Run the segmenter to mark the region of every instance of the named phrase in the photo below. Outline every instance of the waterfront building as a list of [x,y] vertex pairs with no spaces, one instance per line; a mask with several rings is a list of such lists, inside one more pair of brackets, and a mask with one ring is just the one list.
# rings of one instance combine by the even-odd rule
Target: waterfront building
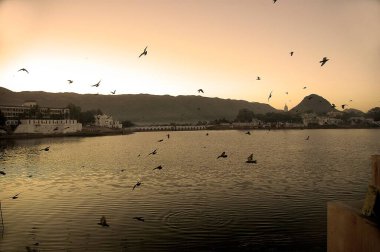
[[77,120],[72,120],[68,119],[62,120],[40,119],[22,119],[14,131],[15,134],[62,134],[78,132],[82,131],[82,124],[77,122]]
[[19,120],[24,119],[57,119],[55,120],[70,119],[70,110],[67,108],[56,108],[42,107],[38,106],[37,101],[26,101],[22,106],[10,105],[0,105],[0,111],[6,119],[6,125],[19,125]]
[[6,119],[5,125],[12,128],[14,134],[57,134],[61,133],[61,134],[77,132],[82,130],[82,124],[70,119],[70,110],[67,108],[60,108],[40,107],[36,101],[25,101],[22,106],[10,105],[0,105],[0,111]]
[[119,121],[113,120],[112,116],[109,116],[104,114],[102,115],[96,115],[95,118],[95,126],[101,127],[112,128],[120,129],[122,128],[122,124]]

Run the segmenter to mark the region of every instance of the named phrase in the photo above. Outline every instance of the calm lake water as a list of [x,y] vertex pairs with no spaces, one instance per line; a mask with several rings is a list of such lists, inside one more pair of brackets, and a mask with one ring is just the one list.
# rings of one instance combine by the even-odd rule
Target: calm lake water
[[[205,131],[136,133],[131,135],[84,138],[53,138],[4,141],[0,142],[6,149],[0,152],[0,170],[5,171],[5,176],[0,175],[0,195],[5,229],[0,234],[0,251],[26,251],[26,246],[43,251],[262,251],[326,251],[326,203],[331,200],[343,200],[364,199],[371,170],[370,155],[380,153],[380,130],[312,130],[252,131],[250,136],[243,131],[208,131],[208,137]],[[246,164],[246,159],[252,152],[258,164]],[[109,227],[97,225],[102,215],[106,216]],[[228,158],[216,158],[224,151]],[[137,181],[141,181],[142,185],[132,190]],[[49,145],[51,151],[39,151]],[[156,148],[157,155],[147,155]],[[145,221],[138,221],[133,217],[143,217]],[[19,193],[17,200],[9,198]],[[163,170],[152,169],[161,165]]]

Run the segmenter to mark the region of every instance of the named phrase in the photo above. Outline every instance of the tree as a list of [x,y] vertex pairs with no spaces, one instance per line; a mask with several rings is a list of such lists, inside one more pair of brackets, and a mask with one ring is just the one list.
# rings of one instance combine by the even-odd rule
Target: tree
[[254,112],[247,109],[240,109],[236,118],[235,121],[240,122],[252,122],[252,120],[254,117]]
[[95,111],[84,111],[86,112],[81,112],[79,117],[78,122],[79,122],[85,125],[89,124],[93,124],[95,121],[95,115],[97,115],[93,112]]
[[5,126],[6,120],[6,119],[2,112],[0,110],[0,126]]
[[69,108],[70,112],[70,118],[73,119],[78,120],[78,122],[81,115],[81,107],[75,105],[71,103],[66,107]]
[[128,120],[125,120],[120,123],[122,123],[122,127],[125,128],[132,127],[136,125],[132,122]]
[[380,107],[375,107],[371,109],[367,112],[366,116],[369,118],[373,118],[375,122],[376,121],[380,121]]

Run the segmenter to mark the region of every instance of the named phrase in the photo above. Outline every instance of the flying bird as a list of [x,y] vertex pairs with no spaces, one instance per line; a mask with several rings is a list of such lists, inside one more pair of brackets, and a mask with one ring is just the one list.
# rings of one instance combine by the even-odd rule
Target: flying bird
[[167,134],[167,138],[169,139],[170,138],[170,134]]
[[248,131],[244,134],[251,135],[250,131]]
[[308,137],[304,140],[309,140],[309,136],[306,136]]
[[23,71],[29,74],[29,71],[27,69],[23,68],[22,68],[18,70],[18,72]]
[[0,174],[5,176],[7,174],[3,171],[0,171]]
[[163,142],[163,139],[159,139],[161,140],[158,140],[158,142]]
[[99,223],[97,224],[103,226],[104,228],[104,226],[108,227],[110,225],[107,224],[106,217],[104,216],[102,216]]
[[72,84],[73,82],[73,80],[67,80],[68,82],[68,84]]
[[293,56],[294,52],[292,50],[290,53],[290,56]]
[[261,79],[258,75],[256,80],[261,80]]
[[111,94],[115,94],[116,92],[116,90],[112,91],[111,90]]
[[258,163],[256,162],[258,161],[253,159],[253,154],[251,154],[251,155],[247,157],[247,159],[246,163]]
[[268,98],[268,103],[269,101],[269,100],[272,96],[272,92],[274,91],[271,91]]
[[144,222],[145,221],[144,217],[133,217],[133,219],[137,219],[136,220]]
[[60,128],[58,127],[56,127],[52,130],[55,131],[56,131]]
[[146,46],[144,50],[139,56],[139,58],[144,55],[146,56],[147,54],[147,48]]
[[50,146],[49,146],[47,147],[46,147],[40,150],[41,151],[49,151],[50,150]]
[[277,0],[273,0],[273,3],[276,3]]
[[133,190],[137,187],[141,186],[142,183],[139,181],[133,186],[132,190]]
[[343,104],[342,106],[341,104],[342,109],[345,109],[345,106],[349,106],[347,104]]
[[19,194],[21,193],[19,193],[17,194],[10,198],[14,199],[17,199]]
[[155,169],[161,170],[163,167],[160,165],[156,167],[152,170],[157,170]]
[[93,85],[90,86],[94,87],[99,87],[101,80],[99,82]]
[[216,158],[218,159],[222,157],[222,158],[226,158],[227,156],[225,152],[221,152],[223,153]]
[[335,108],[336,106],[333,102],[331,105],[331,108]]
[[329,59],[326,57],[322,57],[324,58],[320,61],[322,67]]
[[157,154],[157,149],[155,149],[155,150],[148,154],[149,157],[149,155],[153,155]]
[[308,86],[304,86],[303,89],[306,89],[307,87]]
[[198,89],[198,93],[204,93],[203,89]]
[[286,95],[288,95],[288,92],[286,92]]

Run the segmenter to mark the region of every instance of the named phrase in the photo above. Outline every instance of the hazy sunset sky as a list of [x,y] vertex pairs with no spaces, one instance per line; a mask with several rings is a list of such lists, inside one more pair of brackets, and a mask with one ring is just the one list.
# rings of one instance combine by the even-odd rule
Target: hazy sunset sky
[[[269,92],[274,90],[269,104],[281,110],[286,102],[290,108],[299,103],[303,97],[312,93],[318,94],[338,105],[346,103],[351,107],[365,111],[380,104],[380,0],[278,0],[274,5],[272,0],[89,0],[0,0],[0,85],[13,91],[40,90],[50,92],[67,92],[108,94],[116,89],[116,94],[132,94],[145,93],[161,95],[196,95],[199,88],[205,90],[203,96],[237,99],[267,103]],[[319,62],[324,56],[330,59],[322,68]],[[148,56],[137,57],[147,45]],[[19,68],[26,68],[31,73],[18,72]],[[102,84],[97,88],[91,86],[100,80]],[[67,79],[75,81],[69,86]],[[290,56],[289,51],[294,51],[294,56]]]

